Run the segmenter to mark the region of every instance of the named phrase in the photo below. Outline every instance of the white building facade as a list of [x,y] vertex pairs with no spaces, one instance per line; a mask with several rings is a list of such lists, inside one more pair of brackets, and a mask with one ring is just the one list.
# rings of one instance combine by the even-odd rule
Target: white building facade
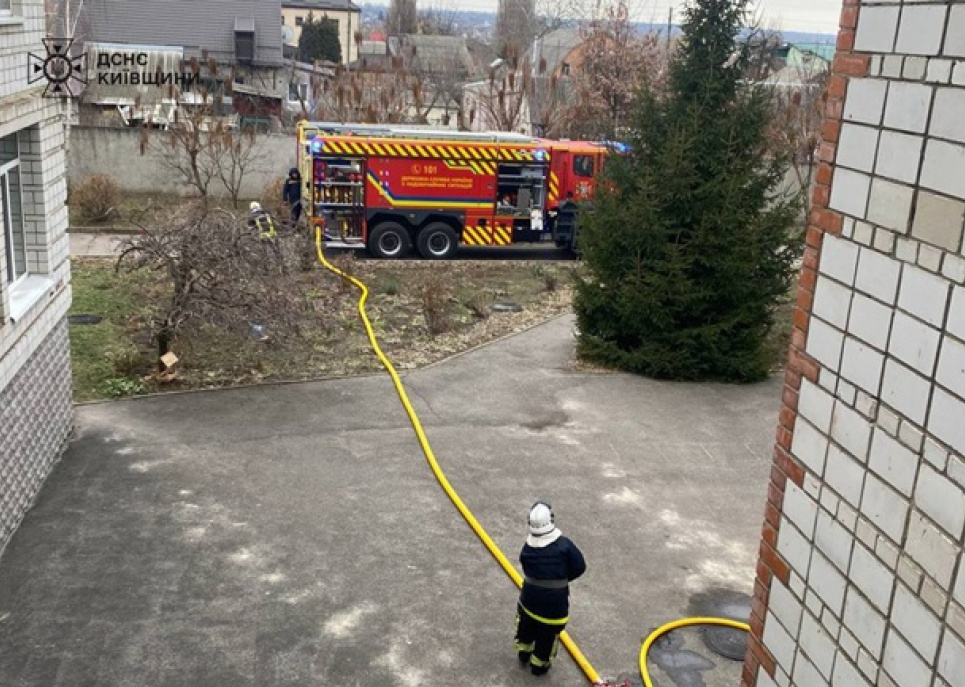
[[71,298],[66,196],[64,103],[56,97],[43,97],[47,84],[43,78],[28,84],[29,55],[46,56],[44,4],[42,0],[0,0],[0,234],[4,238],[0,245],[0,554],[5,548],[67,444],[72,428],[71,373],[69,354],[67,315]]
[[965,687],[965,242],[965,3],[949,1],[845,0],[831,77],[814,194],[764,522],[743,687]]

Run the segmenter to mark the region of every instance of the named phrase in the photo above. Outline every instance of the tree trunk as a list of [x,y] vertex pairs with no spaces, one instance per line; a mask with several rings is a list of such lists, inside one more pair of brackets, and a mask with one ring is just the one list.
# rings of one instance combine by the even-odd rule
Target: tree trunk
[[170,346],[172,338],[171,333],[167,326],[163,326],[157,335],[158,351],[158,372],[162,374],[165,370],[164,363],[160,360],[171,350]]

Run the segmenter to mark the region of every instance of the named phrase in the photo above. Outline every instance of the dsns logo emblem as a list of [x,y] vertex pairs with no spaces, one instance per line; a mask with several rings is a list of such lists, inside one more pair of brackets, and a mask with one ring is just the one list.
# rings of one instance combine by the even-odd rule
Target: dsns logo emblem
[[74,39],[59,39],[45,38],[43,41],[46,51],[45,55],[28,54],[28,83],[34,83],[42,79],[46,80],[48,84],[44,94],[45,97],[65,96],[72,97],[79,86],[87,83],[87,57],[86,52],[76,56],[70,56],[70,49]]

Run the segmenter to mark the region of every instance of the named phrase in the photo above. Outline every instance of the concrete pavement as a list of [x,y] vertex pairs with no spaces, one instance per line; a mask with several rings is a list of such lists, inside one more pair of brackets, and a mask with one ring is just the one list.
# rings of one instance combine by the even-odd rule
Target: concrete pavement
[[[196,687],[510,685],[585,685],[583,675],[563,650],[549,675],[539,679],[520,669],[510,648],[516,589],[464,523],[430,472],[387,375],[363,378],[148,398],[78,407],[78,436],[0,561],[0,684],[13,687]],[[570,372],[573,318],[566,317],[467,355],[406,375],[405,383],[446,476],[514,564],[525,535],[525,513],[538,497],[553,502],[559,525],[585,552],[590,570],[573,585],[571,634],[601,675],[635,674],[640,643],[651,628],[684,616],[740,610],[752,586],[781,380],[749,387],[662,383],[624,375],[596,375]],[[734,687],[741,667],[707,652],[695,629],[677,635],[653,655],[660,687]]]
[[118,246],[123,240],[130,238],[131,234],[123,234],[100,232],[71,232],[68,234],[70,245],[70,256],[75,257],[110,257],[116,255],[118,251]]

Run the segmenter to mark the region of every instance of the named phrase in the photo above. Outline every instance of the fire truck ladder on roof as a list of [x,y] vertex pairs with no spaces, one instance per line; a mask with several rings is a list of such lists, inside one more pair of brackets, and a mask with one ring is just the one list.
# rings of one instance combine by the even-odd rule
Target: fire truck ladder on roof
[[382,138],[435,140],[442,139],[449,141],[530,144],[538,143],[537,139],[525,135],[503,132],[463,132],[440,129],[391,127],[366,124],[347,124],[328,122],[305,122],[302,126],[308,132],[314,131],[318,133]]

